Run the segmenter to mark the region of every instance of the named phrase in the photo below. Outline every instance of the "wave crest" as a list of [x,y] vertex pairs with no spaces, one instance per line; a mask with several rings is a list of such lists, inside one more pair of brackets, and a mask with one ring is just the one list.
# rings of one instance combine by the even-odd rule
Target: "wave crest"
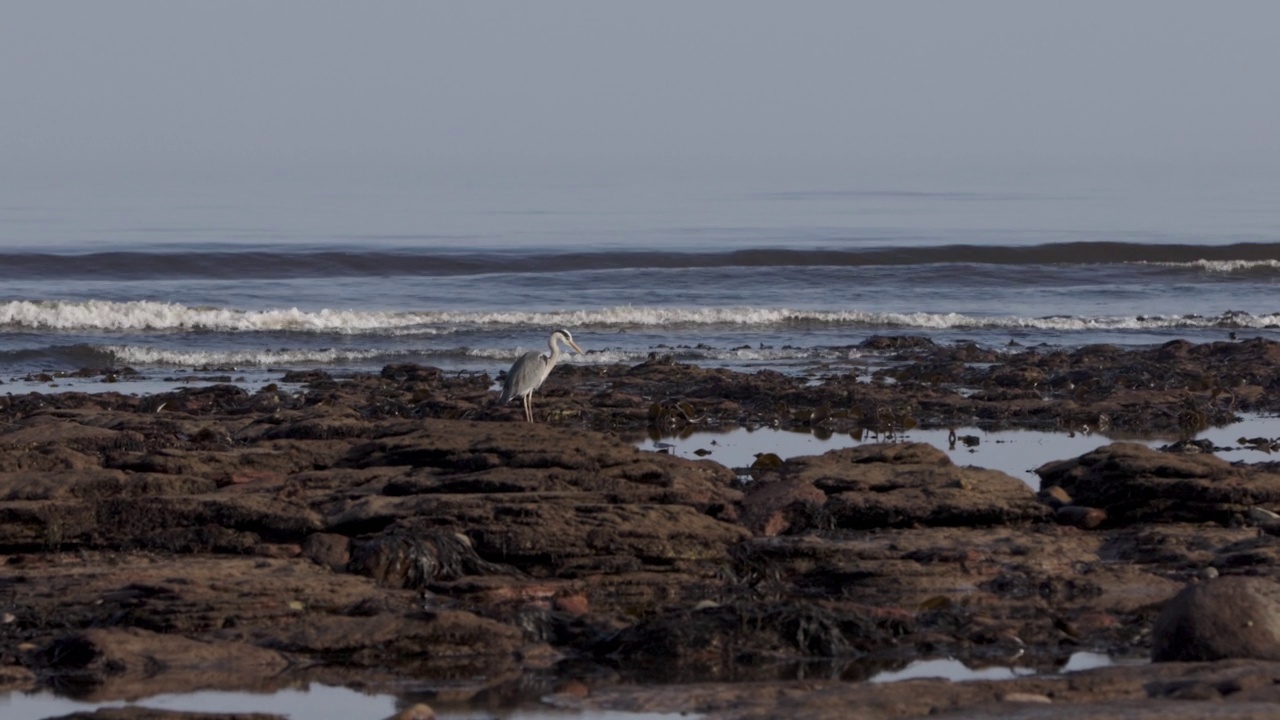
[[672,328],[715,325],[749,327],[814,326],[847,326],[853,328],[959,329],[1136,330],[1171,328],[1272,328],[1280,326],[1280,313],[1256,315],[1235,311],[1212,316],[1189,315],[1145,316],[1061,316],[1045,317],[991,316],[922,312],[878,312],[855,310],[818,310],[752,307],[684,308],[622,306],[588,310],[542,311],[388,311],[271,309],[252,311],[228,308],[196,307],[149,301],[114,302],[97,300],[81,302],[53,301],[12,301],[0,304],[0,327],[35,330],[272,332],[277,331],[341,334],[406,335],[441,335],[468,329],[496,327],[518,329],[559,327],[586,328],[604,331],[631,328]]
[[36,329],[137,331],[146,330],[180,330],[249,331],[358,332],[412,327],[422,322],[413,315],[390,312],[346,311],[324,309],[316,311],[306,311],[295,308],[255,311],[210,307],[192,307],[180,304],[149,301],[120,302],[91,300],[81,302],[59,301],[12,301],[0,304],[0,326]]

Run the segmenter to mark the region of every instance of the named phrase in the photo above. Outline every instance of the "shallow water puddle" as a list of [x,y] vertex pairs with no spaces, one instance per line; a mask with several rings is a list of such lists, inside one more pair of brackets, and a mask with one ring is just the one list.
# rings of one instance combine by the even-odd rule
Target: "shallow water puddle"
[[[416,703],[385,694],[367,694],[341,687],[313,684],[306,689],[286,689],[268,693],[213,691],[159,695],[134,701],[84,702],[46,692],[0,695],[0,718],[7,720],[41,720],[77,712],[91,712],[97,709],[134,706],[173,711],[235,713],[267,713],[298,720],[318,718],[340,718],[352,720],[384,720]],[[667,713],[583,712],[545,707],[531,707],[497,711],[492,710],[452,711],[435,708],[439,720],[489,720],[500,717],[506,720],[686,720],[696,716]]]
[[1036,671],[1030,667],[994,666],[979,668],[971,668],[958,660],[950,659],[915,660],[900,670],[881,672],[869,678],[866,682],[879,683],[887,683],[910,679],[939,678],[953,681],[986,680],[1005,680],[1034,675]]
[[[863,434],[860,439],[850,434],[817,435],[813,433],[765,428],[752,430],[742,428],[724,432],[700,431],[674,436],[648,438],[638,444],[642,449],[668,453],[691,459],[707,458],[731,468],[750,468],[758,453],[774,453],[782,459],[807,455],[818,455],[831,450],[884,441],[929,443],[947,453],[957,465],[969,465],[998,470],[1023,480],[1034,489],[1039,489],[1039,479],[1033,470],[1048,462],[1076,457],[1113,442],[1140,442],[1156,448],[1176,442],[1177,436],[1132,436],[1077,433],[1070,434],[1028,430],[985,431],[975,428],[956,428],[954,444],[949,430],[910,430],[891,437]],[[1271,458],[1270,454],[1240,443],[1241,438],[1280,438],[1280,418],[1272,416],[1249,416],[1240,422],[1225,427],[1208,429],[1196,435],[1196,440],[1208,440],[1225,450],[1215,451],[1217,456],[1229,461],[1261,462]]]
[[[922,678],[940,678],[958,682],[976,680],[1005,680],[1036,675],[1037,671],[1029,667],[1006,666],[993,666],[973,668],[956,659],[945,658],[914,661],[899,670],[881,672],[869,678],[868,682],[883,683]],[[1072,654],[1057,672],[1066,673],[1145,661],[1141,660],[1128,660],[1118,661],[1107,655],[1095,652],[1081,651]]]

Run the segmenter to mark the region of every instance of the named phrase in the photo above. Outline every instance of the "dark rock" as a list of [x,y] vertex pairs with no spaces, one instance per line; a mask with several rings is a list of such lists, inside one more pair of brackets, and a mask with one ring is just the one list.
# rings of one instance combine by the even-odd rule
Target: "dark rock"
[[1104,509],[1112,522],[1123,524],[1138,522],[1193,522],[1212,521],[1227,524],[1235,514],[1246,512],[1251,506],[1280,505],[1280,474],[1267,470],[1234,465],[1212,455],[1176,455],[1160,452],[1135,443],[1115,443],[1097,449],[1078,458],[1047,463],[1036,470],[1044,486],[1059,485],[1069,493],[1077,504]]
[[[125,683],[144,686],[149,682],[153,683],[146,692],[152,694],[164,692],[166,687],[184,686],[197,676],[205,686],[218,686],[220,676],[239,682],[248,674],[271,674],[281,672],[289,666],[289,661],[278,652],[242,643],[190,639],[178,635],[157,633],[137,628],[93,628],[61,637],[39,651],[38,659],[48,671],[78,674],[82,682],[103,683],[109,678],[118,686]],[[162,669],[163,677],[156,677]]]
[[1238,576],[1222,576],[1189,586],[1164,605],[1152,631],[1152,659],[1157,662],[1218,660],[1226,658],[1245,658],[1265,660],[1280,660],[1280,585],[1269,579]]
[[1068,525],[1085,529],[1094,529],[1102,525],[1107,519],[1106,512],[1097,508],[1086,507],[1077,505],[1065,505],[1058,508],[1055,512],[1055,519],[1059,524]]
[[944,452],[930,445],[918,443],[871,444],[829,452],[821,456],[794,458],[783,467],[784,476],[794,482],[809,483],[828,494],[825,511],[837,527],[856,529],[921,525],[977,526],[1039,521],[1050,518],[1050,510],[1039,502],[1025,483],[1002,472],[956,466]]
[[757,481],[747,488],[740,521],[757,535],[770,536],[808,529],[814,522],[827,499],[826,494],[809,482],[797,479],[783,479],[770,481]]
[[344,535],[332,533],[313,533],[305,538],[302,544],[302,554],[314,562],[337,572],[346,571],[351,555],[351,539]]

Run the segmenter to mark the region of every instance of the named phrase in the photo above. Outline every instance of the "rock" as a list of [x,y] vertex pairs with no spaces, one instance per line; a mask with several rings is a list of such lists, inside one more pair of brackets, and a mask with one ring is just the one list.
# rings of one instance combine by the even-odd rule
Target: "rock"
[[658,660],[676,666],[702,662],[715,657],[729,648],[740,656],[829,658],[852,656],[892,646],[900,628],[891,622],[880,622],[871,612],[831,611],[810,602],[742,603],[732,606],[709,607],[701,610],[676,610],[655,615],[606,638],[592,650],[599,655],[642,661]]
[[342,657],[363,664],[372,664],[416,656],[447,662],[463,662],[470,658],[489,656],[511,657],[522,644],[521,632],[514,627],[464,611],[441,610],[410,615],[379,614],[370,616],[347,617],[334,615],[305,615],[277,640],[277,647],[285,652],[316,654],[332,658]]
[[329,568],[336,572],[345,571],[351,557],[351,539],[344,535],[333,533],[313,533],[305,538],[302,544],[302,554],[318,564]]
[[15,689],[24,689],[34,685],[37,679],[35,674],[28,668],[18,665],[5,664],[0,666],[0,692],[9,691]]
[[553,599],[553,605],[554,609],[576,617],[586,615],[590,610],[590,603],[586,595],[579,593],[576,594],[559,596]]
[[1107,518],[1106,512],[1100,509],[1075,505],[1066,505],[1058,508],[1055,513],[1055,519],[1059,524],[1077,527],[1084,529],[1095,529],[1104,523]]
[[437,716],[434,710],[428,705],[424,703],[418,703],[395,714],[387,720],[436,720]]
[[1069,505],[1073,504],[1073,500],[1069,494],[1059,486],[1055,485],[1042,489],[1037,493],[1037,497],[1052,509],[1056,510],[1065,505]]
[[1196,522],[1211,521],[1227,524],[1234,514],[1245,512],[1249,507],[1280,504],[1280,475],[1264,466],[1257,468],[1232,464],[1213,455],[1171,455],[1134,443],[1113,443],[1076,458],[1048,463],[1036,470],[1043,486],[1059,485],[1073,497],[1076,504],[1103,509],[1111,522],[1124,525],[1139,522]]
[[1017,703],[1029,703],[1050,704],[1053,702],[1051,698],[1043,694],[1020,692],[1013,692],[1000,696],[1001,702]]
[[519,574],[514,568],[489,562],[478,556],[468,536],[444,530],[427,530],[415,525],[396,525],[374,537],[358,543],[346,567],[352,571],[372,577],[383,586],[402,588],[423,588],[439,580],[452,580],[467,575],[504,574]]
[[[609,703],[614,682],[666,698],[666,709],[738,717],[1036,717],[1178,717],[1274,715],[1280,665],[1257,660],[1145,664],[1058,675],[1063,653],[1078,648],[1148,649],[1153,614],[1194,573],[1280,575],[1280,549],[1269,521],[1271,464],[1225,466],[1208,457],[1111,452],[1062,475],[1076,484],[1034,496],[1018,478],[955,464],[942,452],[911,441],[865,446],[762,470],[771,481],[742,484],[728,467],[637,450],[649,430],[776,426],[823,434],[947,427],[1112,428],[1147,432],[1231,419],[1233,412],[1280,409],[1280,343],[1169,344],[1153,350],[1032,348],[1003,352],[956,344],[895,341],[861,351],[894,356],[893,367],[868,382],[868,372],[797,375],[737,372],[660,360],[636,366],[587,364],[557,367],[539,398],[540,424],[517,423],[518,407],[494,408],[490,377],[410,366],[338,379],[319,373],[292,376],[306,391],[247,393],[225,385],[143,397],[115,393],[0,396],[9,441],[0,443],[0,662],[56,687],[73,686],[94,702],[204,688],[268,692],[310,681],[378,690],[428,685],[451,707],[535,700],[572,678],[590,687],[581,704]],[[930,656],[1004,665],[1006,652],[1037,674],[1000,681],[864,683],[867,674]],[[1109,513],[1090,533],[1047,520],[1097,514],[1067,505]],[[63,643],[58,661],[36,650]],[[283,671],[254,659],[284,657]],[[1051,697],[1052,706],[1009,698]]]
[[83,452],[97,452],[121,448],[142,447],[143,437],[138,433],[118,431],[106,428],[68,422],[53,414],[38,414],[6,427],[0,434],[0,445],[15,449],[32,449],[44,446],[56,446]]
[[774,536],[793,530],[805,530],[814,525],[814,521],[827,499],[827,495],[810,482],[795,477],[778,480],[754,482],[748,487],[742,505],[741,522],[755,534],[765,536]]
[[1002,472],[954,465],[946,453],[928,444],[916,443],[872,444],[831,451],[821,456],[793,458],[783,467],[783,476],[795,483],[809,483],[829,495],[825,510],[836,527],[852,529],[922,525],[955,526],[980,526],[1043,521],[1049,518],[1050,510],[1038,500],[1025,483]]
[[1247,658],[1265,660],[1280,660],[1280,585],[1268,579],[1240,576],[1221,576],[1189,586],[1164,605],[1152,631],[1152,659],[1156,662],[1217,660],[1227,658]]
[[94,628],[61,637],[39,651],[39,657],[46,670],[64,673],[73,672],[83,680],[88,678],[98,685],[109,680],[119,693],[122,687],[134,687],[135,691],[150,695],[165,692],[167,688],[186,688],[196,681],[206,687],[231,686],[245,682],[248,678],[265,676],[281,672],[289,666],[289,661],[278,652],[241,643],[198,640],[134,628]]
[[1274,524],[1280,520],[1280,515],[1264,508],[1256,507],[1250,507],[1247,511],[1247,516],[1250,521],[1260,525]]

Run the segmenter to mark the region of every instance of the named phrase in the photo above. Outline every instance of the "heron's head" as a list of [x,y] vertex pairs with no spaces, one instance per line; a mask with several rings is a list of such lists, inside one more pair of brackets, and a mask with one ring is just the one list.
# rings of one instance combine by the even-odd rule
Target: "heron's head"
[[577,344],[574,340],[570,332],[566,329],[558,329],[553,334],[553,339],[557,336],[567,345],[581,355],[586,353]]

